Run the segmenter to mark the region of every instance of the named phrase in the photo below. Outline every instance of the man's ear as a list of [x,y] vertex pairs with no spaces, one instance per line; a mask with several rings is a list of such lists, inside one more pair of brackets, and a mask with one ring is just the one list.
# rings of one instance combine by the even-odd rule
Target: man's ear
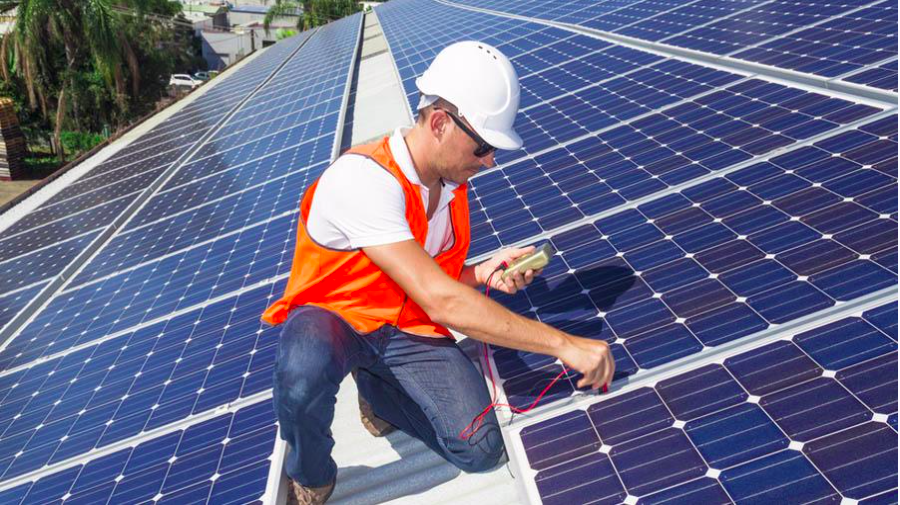
[[433,109],[426,120],[433,137],[438,141],[442,139],[447,130],[447,119],[446,113]]

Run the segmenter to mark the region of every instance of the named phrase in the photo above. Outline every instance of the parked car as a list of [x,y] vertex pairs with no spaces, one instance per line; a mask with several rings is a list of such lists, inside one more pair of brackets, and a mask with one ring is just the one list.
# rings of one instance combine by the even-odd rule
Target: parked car
[[201,85],[202,81],[195,78],[187,74],[174,74],[170,77],[169,84],[170,86],[179,87],[187,87],[193,89]]
[[208,81],[211,77],[210,73],[205,71],[199,71],[195,73],[194,72],[193,77],[194,79],[202,81]]

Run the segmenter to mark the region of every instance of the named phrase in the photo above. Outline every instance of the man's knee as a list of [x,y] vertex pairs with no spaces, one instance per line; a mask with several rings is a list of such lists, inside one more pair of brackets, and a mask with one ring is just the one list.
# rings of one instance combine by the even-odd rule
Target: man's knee
[[485,426],[473,436],[467,440],[463,440],[457,437],[446,442],[450,455],[449,460],[456,466],[466,472],[482,472],[495,468],[503,459],[505,452],[501,434],[498,426]]
[[341,351],[333,345],[332,333],[341,330],[335,323],[331,314],[322,314],[315,311],[307,311],[289,319],[283,330],[276,361],[275,374],[276,387],[280,390],[282,396],[294,400],[303,400],[310,395],[320,394],[331,387],[337,387],[345,374]]

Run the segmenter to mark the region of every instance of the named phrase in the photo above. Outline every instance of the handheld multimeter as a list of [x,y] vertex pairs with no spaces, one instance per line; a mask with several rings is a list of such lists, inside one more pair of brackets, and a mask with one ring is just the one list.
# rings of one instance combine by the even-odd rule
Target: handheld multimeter
[[548,264],[551,258],[555,255],[556,251],[549,241],[538,247],[531,253],[516,259],[505,269],[501,275],[501,279],[505,279],[509,276],[516,272],[520,272],[524,273],[528,270],[537,270],[542,268]]

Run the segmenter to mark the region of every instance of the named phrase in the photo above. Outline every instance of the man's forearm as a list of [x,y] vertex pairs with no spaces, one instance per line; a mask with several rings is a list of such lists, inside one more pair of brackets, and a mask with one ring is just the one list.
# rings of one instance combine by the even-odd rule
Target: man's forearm
[[463,267],[459,280],[462,283],[468,286],[473,288],[477,288],[481,287],[482,283],[478,280],[477,275],[477,265],[468,265]]
[[559,357],[567,343],[568,335],[547,325],[511,312],[496,302],[471,289],[466,289],[461,286],[448,303],[444,324],[456,331],[483,342],[516,349]]

